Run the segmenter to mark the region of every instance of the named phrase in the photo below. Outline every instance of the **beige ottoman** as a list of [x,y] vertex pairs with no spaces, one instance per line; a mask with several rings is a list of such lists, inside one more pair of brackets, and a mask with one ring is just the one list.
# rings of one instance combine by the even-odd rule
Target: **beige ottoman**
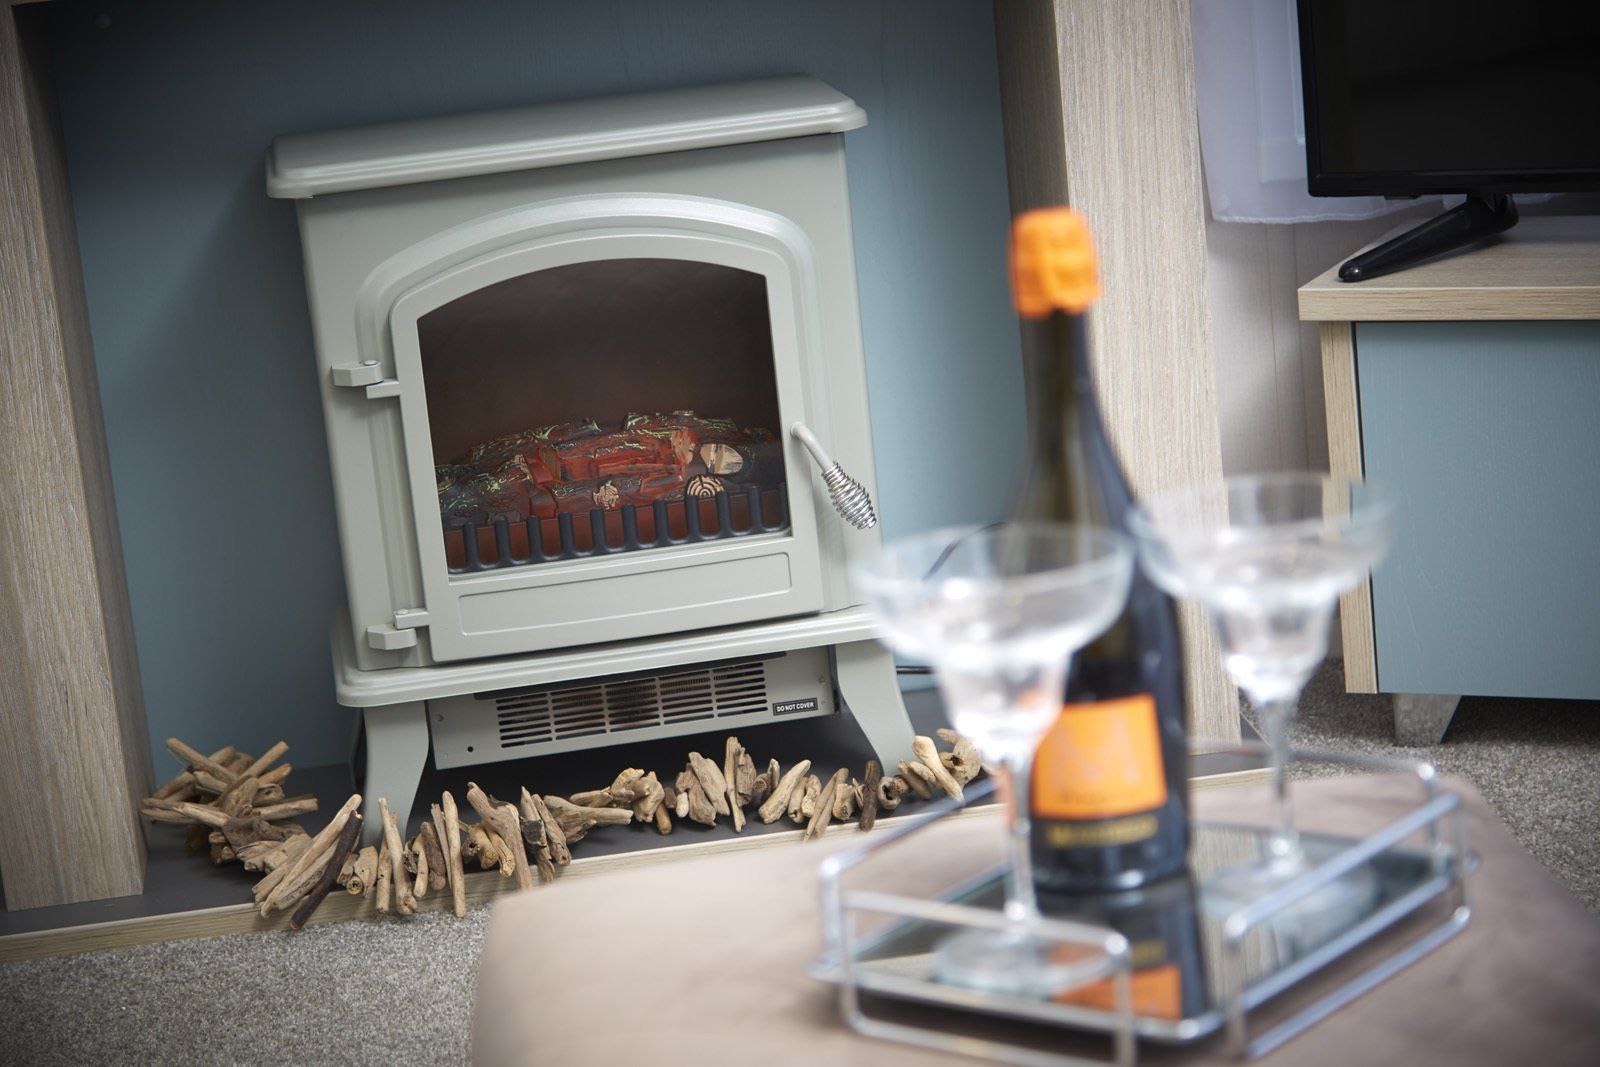
[[[975,1062],[862,1038],[841,1024],[834,989],[807,978],[804,969],[821,947],[816,868],[825,852],[859,839],[849,832],[820,843],[795,843],[572,879],[504,899],[496,905],[481,963],[474,1022],[474,1060],[480,1064],[609,1065],[652,1063],[851,1067]],[[1482,855],[1482,866],[1468,883],[1474,918],[1460,936],[1259,1062],[1297,1065],[1474,1064],[1600,1064],[1600,922],[1512,838],[1469,785],[1450,782],[1465,797],[1467,846]],[[1308,827],[1329,831],[1374,825],[1415,801],[1415,783],[1340,777],[1297,784],[1297,808]],[[1001,831],[996,813],[975,815],[926,831],[925,848],[899,872],[943,884],[964,855],[994,856],[990,843]],[[1202,817],[1258,821],[1267,801],[1264,788],[1250,787],[1199,791],[1195,802]],[[1213,1042],[1176,1052],[1141,1043],[1141,1060],[1190,1065],[1228,1062]]]

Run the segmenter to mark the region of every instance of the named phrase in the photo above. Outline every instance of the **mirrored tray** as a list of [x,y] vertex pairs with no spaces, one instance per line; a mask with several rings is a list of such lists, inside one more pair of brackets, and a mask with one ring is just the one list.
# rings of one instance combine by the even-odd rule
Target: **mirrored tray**
[[[1363,839],[1304,834],[1311,870],[1275,892],[1229,912],[1205,891],[1209,874],[1263,855],[1267,828],[1209,822],[1194,824],[1189,873],[1137,890],[1111,894],[1046,897],[1036,937],[1056,944],[1052,956],[1081,964],[1082,981],[1032,998],[969,988],[940,980],[933,947],[958,928],[1000,926],[1001,873],[998,869],[919,898],[844,887],[845,875],[952,811],[930,812],[887,836],[831,856],[822,873],[826,947],[810,968],[814,977],[838,984],[845,1018],[863,1033],[1017,1063],[1057,1064],[1089,1061],[947,1030],[920,1027],[867,1014],[862,993],[951,1009],[942,1017],[954,1026],[965,1012],[1111,1036],[1111,1062],[1134,1063],[1138,1040],[1180,1045],[1218,1034],[1234,1054],[1252,1059],[1289,1039],[1455,935],[1468,921],[1464,882],[1473,860],[1460,846],[1458,797],[1437,785],[1431,764],[1297,750],[1295,760],[1346,764],[1377,773],[1408,773],[1418,782],[1418,804]],[[1359,879],[1365,888],[1355,905],[1306,923],[1306,901],[1335,879]],[[1253,1011],[1273,1018],[1259,1034],[1250,1034]],[[1223,745],[1226,750],[1254,752],[1250,745]]]

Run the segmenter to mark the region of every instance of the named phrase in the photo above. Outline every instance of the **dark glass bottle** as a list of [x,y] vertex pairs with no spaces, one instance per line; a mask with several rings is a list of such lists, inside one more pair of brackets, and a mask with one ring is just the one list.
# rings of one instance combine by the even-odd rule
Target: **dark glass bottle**
[[[1037,884],[1047,891],[1100,891],[1136,887],[1174,874],[1184,868],[1189,840],[1183,661],[1173,602],[1136,569],[1125,610],[1108,631],[1074,657],[1061,717],[1041,743],[1032,778],[1033,855]],[[1012,513],[1017,520],[1089,522],[1125,531],[1131,493],[1100,416],[1090,366],[1086,314],[1099,292],[1092,241],[1082,216],[1063,207],[1019,215],[1013,228],[1012,265],[1017,307],[1022,320],[1030,413],[1030,454],[1027,478]]]

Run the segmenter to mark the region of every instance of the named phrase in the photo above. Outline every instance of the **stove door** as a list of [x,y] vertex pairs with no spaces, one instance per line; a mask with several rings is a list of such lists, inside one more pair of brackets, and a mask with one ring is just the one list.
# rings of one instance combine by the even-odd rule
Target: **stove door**
[[730,207],[705,219],[589,218],[534,231],[453,263],[402,293],[392,304],[389,325],[421,582],[432,656],[441,661],[543,650],[736,624],[819,611],[824,599],[816,491],[805,453],[786,431],[795,421],[813,421],[820,310],[803,235],[776,218]]

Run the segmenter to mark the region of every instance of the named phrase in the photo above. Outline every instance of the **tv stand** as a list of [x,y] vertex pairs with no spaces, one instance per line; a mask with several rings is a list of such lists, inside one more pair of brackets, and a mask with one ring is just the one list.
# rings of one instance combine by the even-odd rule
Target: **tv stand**
[[1518,212],[1510,195],[1501,193],[1485,194],[1474,193],[1462,204],[1428,220],[1349,260],[1340,266],[1337,277],[1343,282],[1358,282],[1406,268],[1424,260],[1509,229],[1518,223]]

